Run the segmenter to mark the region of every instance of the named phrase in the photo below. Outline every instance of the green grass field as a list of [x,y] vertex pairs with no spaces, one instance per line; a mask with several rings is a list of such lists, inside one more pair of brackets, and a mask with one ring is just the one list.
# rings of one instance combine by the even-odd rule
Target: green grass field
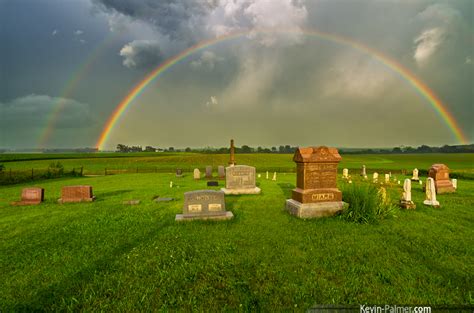
[[[33,184],[45,188],[45,202],[38,206],[10,207],[10,202],[19,199],[22,188],[31,184],[0,186],[0,308],[1,312],[66,310],[83,311],[151,311],[155,310],[204,311],[232,310],[243,311],[302,311],[316,304],[385,304],[474,305],[474,181],[459,179],[457,193],[437,196],[442,208],[433,208],[422,205],[424,195],[419,184],[413,184],[412,196],[418,208],[411,211],[399,210],[395,217],[373,224],[355,224],[336,217],[313,220],[299,220],[284,211],[285,202],[295,185],[295,173],[280,173],[276,182],[259,177],[256,182],[262,189],[262,195],[226,196],[226,207],[235,214],[234,220],[221,222],[199,221],[175,223],[175,215],[182,212],[183,192],[209,188],[204,180],[194,181],[190,173],[179,179],[168,173],[143,173],[37,181]],[[473,171],[472,155],[374,156],[345,156],[339,167],[359,168],[361,164],[367,164],[369,175],[372,167],[396,171],[402,168],[427,168],[433,163],[445,162],[454,171]],[[88,161],[91,167],[118,162],[140,164],[145,161],[166,166],[173,170],[183,162],[185,167],[225,164],[228,155],[199,155],[178,154],[153,157],[62,159],[66,167]],[[97,199],[94,203],[57,204],[62,185],[92,184]],[[237,155],[238,163],[270,167],[295,167],[290,155],[256,155]],[[3,162],[7,168],[47,164],[52,160]],[[392,184],[387,189],[395,204],[403,190],[400,185]],[[156,195],[176,198],[173,202],[155,203],[150,200]],[[123,205],[123,200],[140,199],[142,203],[135,206]],[[170,180],[174,181],[174,188],[169,188]]]

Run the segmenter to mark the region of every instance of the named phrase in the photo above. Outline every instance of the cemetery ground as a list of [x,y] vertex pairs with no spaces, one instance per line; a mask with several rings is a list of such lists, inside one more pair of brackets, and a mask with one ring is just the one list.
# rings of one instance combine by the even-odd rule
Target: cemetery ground
[[[308,220],[298,219],[284,211],[285,203],[295,185],[295,173],[278,173],[277,181],[266,180],[262,168],[295,168],[290,155],[236,155],[237,163],[257,166],[257,185],[263,190],[260,195],[226,196],[226,209],[234,213],[234,220],[217,222],[209,221],[175,222],[175,215],[182,212],[183,192],[201,189],[218,189],[224,186],[224,181],[219,181],[220,187],[206,187],[206,180],[194,181],[190,171],[181,178],[176,178],[174,173],[146,173],[51,179],[0,187],[0,307],[1,311],[72,310],[98,311],[167,310],[303,310],[317,304],[426,304],[435,306],[474,305],[474,181],[459,177],[457,193],[437,195],[441,208],[423,206],[424,193],[420,184],[412,183],[412,197],[417,206],[415,210],[397,210],[395,216],[373,224],[358,224],[336,217]],[[342,168],[349,167],[354,184],[364,184],[359,175],[360,165],[365,164],[370,178],[374,168],[382,169],[380,181],[388,170],[400,180],[411,177],[411,171],[404,176],[397,171],[401,169],[428,169],[432,163],[445,163],[456,173],[465,174],[467,178],[473,173],[472,155],[429,155],[343,155],[343,160],[339,165],[338,184],[341,190],[347,182],[340,180]],[[199,167],[203,172],[205,165],[214,165],[214,175],[218,165],[227,163],[228,155],[182,154],[159,154],[149,163],[169,169]],[[85,162],[98,169],[105,164],[109,166],[141,166],[150,158],[141,156],[88,159],[60,159],[65,167],[79,166]],[[92,185],[97,199],[94,203],[58,204],[61,187],[68,185]],[[37,206],[10,206],[10,202],[19,200],[22,188],[33,185],[45,188],[45,202]],[[53,159],[4,162],[7,169],[46,165]],[[393,182],[385,187],[395,205],[401,196],[402,185]],[[151,200],[156,196],[173,197],[176,201],[155,203]],[[141,199],[139,205],[124,205],[123,200]],[[421,174],[424,183],[427,174]]]

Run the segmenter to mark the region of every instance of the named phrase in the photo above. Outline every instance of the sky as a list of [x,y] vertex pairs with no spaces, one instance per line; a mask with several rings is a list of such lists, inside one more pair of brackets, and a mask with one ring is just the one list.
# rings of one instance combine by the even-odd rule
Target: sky
[[[207,40],[216,39],[215,43],[191,53],[151,81],[119,117],[100,148],[112,150],[118,144],[164,147],[227,147],[230,138],[234,138],[237,146],[244,145],[269,147],[289,144],[293,146],[379,147],[460,144],[461,140],[427,97],[420,93],[408,79],[375,55],[382,56],[398,64],[435,94],[469,143],[474,141],[474,4],[471,0],[444,1],[408,0],[185,0],[164,1],[142,0],[0,0],[0,149],[94,147],[116,108],[137,84],[160,65],[186,50]],[[322,36],[309,35],[310,31],[318,31]]]

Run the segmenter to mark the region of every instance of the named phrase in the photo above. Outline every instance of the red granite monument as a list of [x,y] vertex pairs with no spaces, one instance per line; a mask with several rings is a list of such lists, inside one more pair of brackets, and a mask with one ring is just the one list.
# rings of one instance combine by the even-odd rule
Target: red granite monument
[[95,196],[93,196],[92,186],[65,186],[63,187],[62,188],[62,193],[61,198],[57,201],[60,203],[85,202],[90,202],[95,200]]
[[337,187],[337,170],[341,157],[336,148],[332,148],[322,146],[316,147],[298,148],[295,152],[293,160],[297,166],[297,178],[296,187],[292,192],[292,199],[286,200],[286,209],[292,214],[302,218],[314,218],[334,215],[343,210],[345,204],[342,200],[342,193]]
[[436,193],[438,194],[447,193],[451,193],[456,191],[449,177],[449,168],[444,164],[433,164],[427,173],[429,177],[433,178],[435,185]]
[[35,187],[31,187],[29,188],[25,188],[22,190],[21,201],[11,203],[13,204],[11,205],[37,205],[44,201],[44,189],[42,188]]

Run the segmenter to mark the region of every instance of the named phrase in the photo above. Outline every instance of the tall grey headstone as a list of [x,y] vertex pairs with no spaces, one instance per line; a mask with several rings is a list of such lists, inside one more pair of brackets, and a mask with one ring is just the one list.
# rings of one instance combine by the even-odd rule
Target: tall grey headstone
[[207,179],[212,179],[212,166],[206,166],[205,173],[206,180]]
[[225,170],[224,166],[218,166],[218,178],[223,179],[225,178]]
[[256,187],[256,172],[255,167],[248,166],[244,165],[235,165],[237,166],[227,167],[226,170],[226,187],[221,189],[225,194],[258,194],[261,192],[260,188]]

